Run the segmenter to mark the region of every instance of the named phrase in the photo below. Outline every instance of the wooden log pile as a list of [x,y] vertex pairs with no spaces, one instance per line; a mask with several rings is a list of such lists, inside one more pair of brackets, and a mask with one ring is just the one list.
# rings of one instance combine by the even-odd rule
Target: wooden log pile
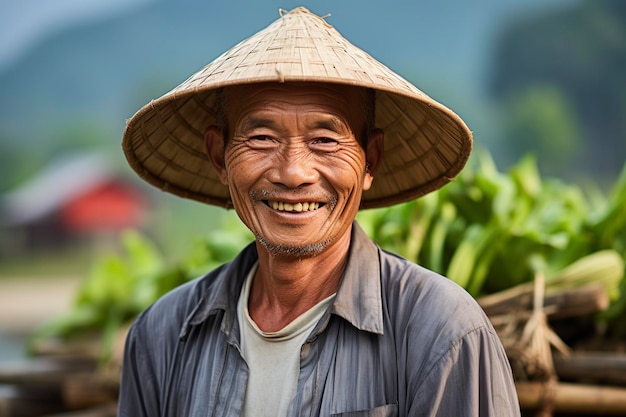
[[0,368],[0,417],[115,417],[117,390],[101,378],[97,369],[96,362],[85,358],[60,358],[43,357],[10,365],[5,365]]
[[68,341],[54,339],[41,341],[32,347],[33,358],[21,363],[7,364],[0,365],[0,417],[116,417],[121,361],[127,328],[123,328],[119,332],[112,348],[111,358],[104,363],[102,359],[102,338],[97,333]]
[[479,298],[479,302],[491,320],[502,341],[513,369],[521,408],[524,416],[548,417],[553,416],[626,416],[626,355],[623,350],[614,346],[590,351],[585,348],[569,348],[552,328],[561,321],[589,317],[607,308],[610,302],[603,285],[594,284],[563,290],[548,295],[544,294],[543,278],[539,275],[533,285],[524,285]]

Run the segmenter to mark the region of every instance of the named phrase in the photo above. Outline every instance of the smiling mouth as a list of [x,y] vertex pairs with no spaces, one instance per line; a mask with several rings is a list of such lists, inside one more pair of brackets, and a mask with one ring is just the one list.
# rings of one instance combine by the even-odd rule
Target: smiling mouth
[[279,211],[292,212],[301,212],[314,211],[318,209],[325,204],[317,202],[307,202],[289,203],[277,201],[266,200],[265,204],[274,209]]

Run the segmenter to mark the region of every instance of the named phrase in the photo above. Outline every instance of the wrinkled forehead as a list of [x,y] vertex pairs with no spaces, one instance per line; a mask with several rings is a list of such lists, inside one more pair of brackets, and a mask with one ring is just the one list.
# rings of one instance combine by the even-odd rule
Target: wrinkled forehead
[[370,97],[369,90],[364,88],[340,84],[322,83],[263,83],[261,84],[248,84],[225,87],[220,105],[224,107],[223,111],[231,123],[236,120],[244,113],[256,110],[271,109],[275,111],[288,111],[299,106],[309,107],[341,117],[356,130],[360,130],[364,125],[367,118]]

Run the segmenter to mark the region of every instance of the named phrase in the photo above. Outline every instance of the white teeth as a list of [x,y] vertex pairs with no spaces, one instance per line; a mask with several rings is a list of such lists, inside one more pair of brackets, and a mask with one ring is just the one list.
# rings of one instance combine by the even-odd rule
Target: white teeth
[[268,201],[269,206],[276,210],[282,211],[297,212],[313,211],[319,209],[319,202],[309,202],[290,204],[292,203],[286,203],[275,201]]

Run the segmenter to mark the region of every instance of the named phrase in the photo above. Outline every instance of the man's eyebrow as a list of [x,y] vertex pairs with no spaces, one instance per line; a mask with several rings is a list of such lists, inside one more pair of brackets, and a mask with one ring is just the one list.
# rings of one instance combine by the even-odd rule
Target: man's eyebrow
[[242,122],[240,127],[242,131],[249,131],[257,128],[264,127],[272,128],[276,126],[275,121],[270,118],[253,116],[247,118]]
[[322,119],[316,120],[312,125],[313,128],[323,129],[330,130],[336,132],[345,131],[345,129],[350,127],[342,119],[334,116],[333,116]]
[[[323,129],[335,132],[341,132],[350,128],[346,122],[341,118],[334,116],[327,116],[329,117],[319,118],[311,122],[308,128],[315,129]],[[274,129],[278,128],[277,122],[271,118],[260,116],[250,116],[241,121],[240,130],[244,132],[253,130],[257,128],[267,128]]]

